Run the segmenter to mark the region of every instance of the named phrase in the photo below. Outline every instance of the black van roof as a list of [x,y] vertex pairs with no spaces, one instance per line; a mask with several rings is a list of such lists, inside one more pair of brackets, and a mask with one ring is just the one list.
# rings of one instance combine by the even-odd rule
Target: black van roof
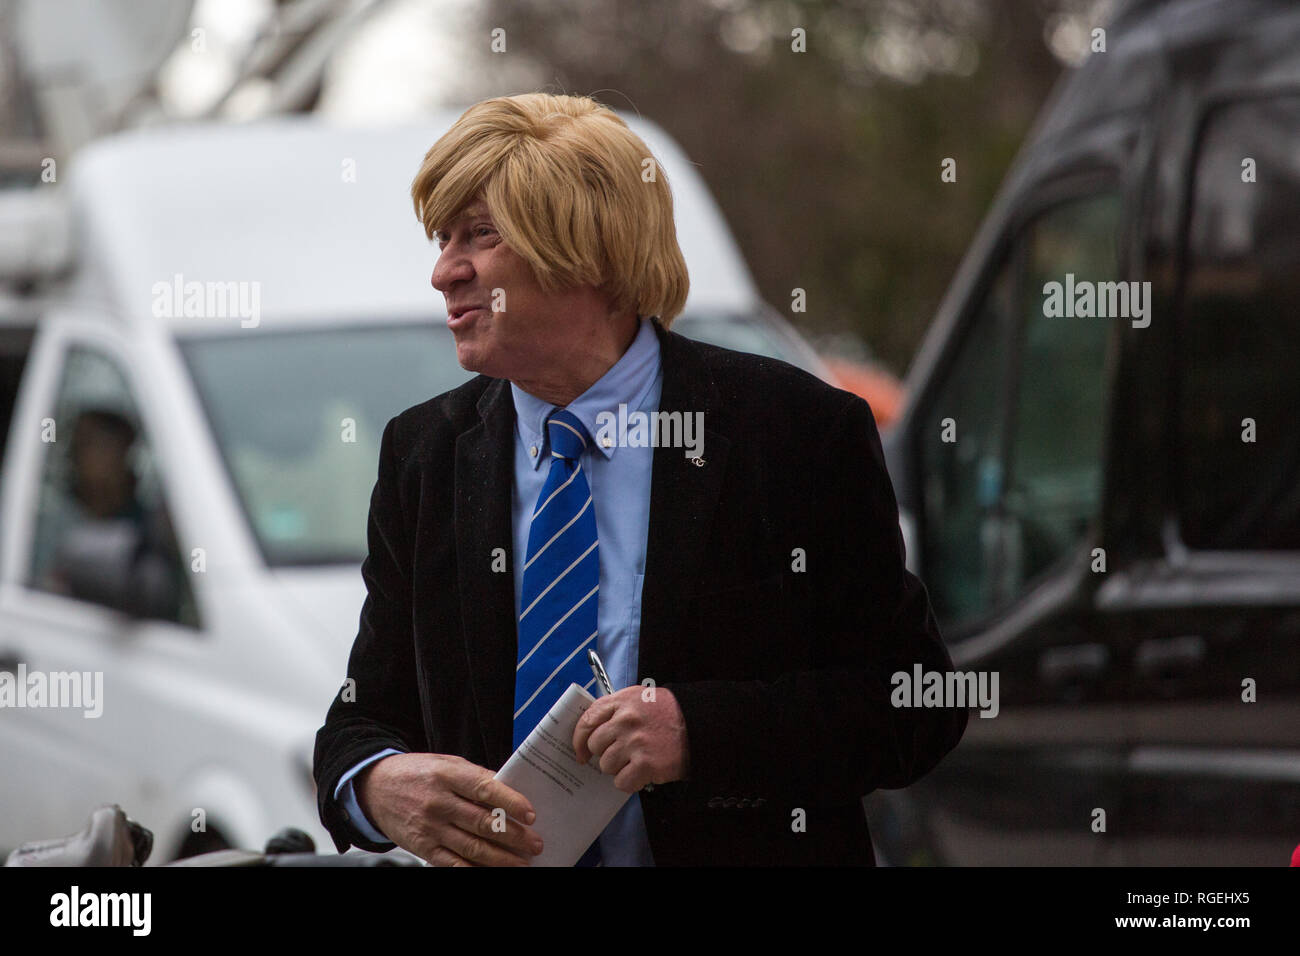
[[1029,149],[1110,115],[1149,109],[1169,87],[1194,84],[1208,91],[1263,80],[1300,83],[1300,5],[1293,0],[1130,0],[1122,3],[1106,29],[1106,52],[1089,54],[1085,62],[1062,78],[1026,142]]

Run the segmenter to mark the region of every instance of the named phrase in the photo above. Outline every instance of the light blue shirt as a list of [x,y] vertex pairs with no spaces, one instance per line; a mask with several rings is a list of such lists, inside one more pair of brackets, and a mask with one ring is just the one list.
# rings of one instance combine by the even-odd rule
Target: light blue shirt
[[[591,440],[580,461],[591,488],[599,538],[598,650],[616,690],[638,683],[640,613],[648,530],[653,448],[620,444],[617,429],[604,429],[615,440],[608,446]],[[638,333],[624,355],[590,388],[567,406],[594,438],[602,430],[596,416],[608,411],[617,417],[620,403],[631,411],[656,412],[663,387],[658,337],[649,319],[641,319]],[[516,414],[512,516],[516,621],[519,615],[522,584],[519,556],[526,554],[530,515],[546,479],[551,458],[543,424],[554,406],[511,384]],[[638,793],[633,795],[601,834],[600,843],[604,865],[654,866]],[[358,763],[344,775],[334,793],[357,831],[374,842],[390,843],[366,818],[357,803],[350,779],[364,767],[398,750],[387,749]]]

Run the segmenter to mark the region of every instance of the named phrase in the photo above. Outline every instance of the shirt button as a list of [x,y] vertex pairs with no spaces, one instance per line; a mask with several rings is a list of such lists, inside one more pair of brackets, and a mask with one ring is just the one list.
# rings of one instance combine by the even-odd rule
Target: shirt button
[[536,457],[538,453],[538,449],[536,445],[530,447],[529,452],[531,457]]

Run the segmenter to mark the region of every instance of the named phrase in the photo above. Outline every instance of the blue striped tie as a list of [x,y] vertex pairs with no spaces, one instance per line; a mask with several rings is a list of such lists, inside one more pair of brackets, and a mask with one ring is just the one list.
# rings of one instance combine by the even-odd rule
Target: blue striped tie
[[523,574],[519,624],[513,739],[517,748],[573,681],[584,687],[593,679],[585,651],[596,644],[599,571],[597,528],[590,488],[579,459],[591,436],[573,413],[557,408],[546,421],[551,451],[551,468],[532,514]]
[[[521,593],[513,734],[516,749],[573,681],[585,687],[592,680],[585,650],[595,644],[597,629],[599,562],[597,530],[591,491],[579,459],[591,436],[576,416],[564,409],[556,409],[546,421],[551,453],[551,468],[533,512],[529,532]],[[600,865],[599,839],[590,846],[576,865],[583,867]]]

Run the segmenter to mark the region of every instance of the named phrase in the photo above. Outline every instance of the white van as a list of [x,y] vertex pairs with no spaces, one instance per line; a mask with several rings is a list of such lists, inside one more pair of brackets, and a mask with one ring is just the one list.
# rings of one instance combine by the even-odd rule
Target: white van
[[[0,243],[0,431],[0,486],[0,849],[80,828],[94,805],[114,801],[156,833],[155,863],[225,845],[257,847],[283,825],[305,828],[325,848],[332,845],[317,819],[311,763],[315,732],[343,678],[365,591],[359,572],[380,436],[389,417],[469,378],[457,364],[440,297],[429,285],[436,254],[412,212],[408,187],[426,150],[460,114],[457,110],[414,129],[339,129],[309,118],[140,130],[99,141],[78,155],[68,183],[0,197],[0,220],[28,222],[25,241]],[[723,220],[693,166],[660,128],[625,116],[659,158],[674,191],[678,233],[693,285],[677,329],[731,347],[775,355],[827,377],[812,351],[761,300]]]

